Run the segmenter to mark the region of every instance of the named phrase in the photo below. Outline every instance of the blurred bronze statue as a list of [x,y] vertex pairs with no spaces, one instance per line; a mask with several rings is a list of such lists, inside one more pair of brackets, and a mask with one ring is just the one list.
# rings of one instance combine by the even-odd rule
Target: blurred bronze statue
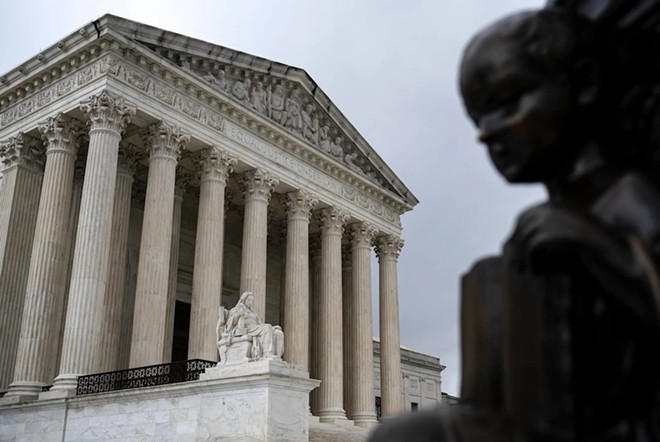
[[660,46],[658,38],[660,0],[557,1],[540,10],[520,13],[502,19],[476,35],[465,50],[460,69],[460,87],[467,113],[473,121],[497,171],[510,183],[541,183],[547,188],[548,200],[521,213],[501,255],[479,261],[463,278],[461,319],[463,367],[461,405],[387,421],[372,436],[373,441],[431,440],[446,441],[660,442],[660,173]]

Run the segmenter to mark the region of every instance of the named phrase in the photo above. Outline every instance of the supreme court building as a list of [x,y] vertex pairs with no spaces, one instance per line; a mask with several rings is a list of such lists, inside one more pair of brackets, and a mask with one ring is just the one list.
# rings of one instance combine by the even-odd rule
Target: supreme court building
[[187,359],[217,360],[216,325],[219,306],[233,307],[243,290],[255,293],[255,312],[269,323],[281,325],[285,336],[285,361],[309,371],[322,384],[312,395],[312,413],[327,421],[348,418],[359,424],[375,423],[372,327],[372,251],[377,255],[380,329],[380,389],[382,414],[386,416],[403,410],[397,279],[397,260],[402,247],[400,216],[419,202],[304,70],[106,14],[51,46],[0,78],[0,152],[3,163],[0,198],[0,391],[6,391],[3,401],[29,402],[45,395],[73,395],[78,376]]

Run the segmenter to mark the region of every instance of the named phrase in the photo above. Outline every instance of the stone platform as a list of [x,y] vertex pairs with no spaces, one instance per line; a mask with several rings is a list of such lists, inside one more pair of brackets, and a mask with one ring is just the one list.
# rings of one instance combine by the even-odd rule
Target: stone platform
[[5,441],[151,441],[230,441],[234,442],[261,441],[306,441],[310,440],[308,402],[309,392],[318,385],[319,381],[309,379],[308,374],[295,369],[283,362],[265,360],[244,365],[225,368],[217,367],[208,370],[199,381],[57,399],[46,399],[29,403],[0,406],[0,440]]

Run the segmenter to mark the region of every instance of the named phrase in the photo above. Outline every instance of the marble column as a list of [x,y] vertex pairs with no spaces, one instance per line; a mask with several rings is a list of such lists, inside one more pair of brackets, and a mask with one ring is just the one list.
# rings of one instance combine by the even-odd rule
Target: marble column
[[194,175],[189,171],[181,168],[177,168],[175,184],[174,203],[172,222],[172,236],[169,273],[168,294],[166,309],[166,319],[164,331],[163,358],[164,363],[172,361],[172,352],[178,280],[179,256],[181,217],[182,206],[185,193]]
[[182,133],[180,129],[164,122],[149,125],[144,141],[149,157],[149,169],[147,185],[135,301],[135,306],[129,366],[134,367],[163,363],[164,337],[169,280],[176,168],[180,154],[191,137]]
[[376,251],[379,261],[379,297],[381,368],[381,413],[383,417],[393,416],[403,411],[401,380],[399,308],[398,299],[397,261],[403,244],[402,240],[392,235],[383,235],[376,238]]
[[350,217],[342,210],[332,207],[321,209],[320,219],[322,232],[321,237],[321,275],[319,309],[320,335],[320,345],[318,359],[318,373],[321,383],[319,394],[319,406],[318,415],[322,421],[329,422],[346,419],[343,403],[342,304],[342,273],[341,244],[343,227]]
[[144,200],[146,192],[146,181],[136,180],[133,184],[128,233],[128,247],[125,268],[126,275],[125,280],[124,295],[122,309],[122,322],[120,342],[119,360],[118,365],[119,369],[124,369],[128,368],[129,364],[132,330],[135,302],[135,291],[137,283],[137,279],[142,230],[144,211]]
[[354,339],[355,331],[354,325],[351,321],[350,313],[350,308],[353,296],[352,289],[352,282],[351,243],[344,243],[342,246],[342,317],[343,383],[343,406],[347,417],[351,415],[352,411],[353,393],[354,386],[352,385],[354,362],[350,357],[351,345]]
[[375,408],[373,359],[372,291],[371,276],[371,249],[376,229],[367,222],[358,222],[350,225],[348,230],[351,238],[352,255],[351,304],[343,308],[349,312],[349,323],[348,328],[352,336],[349,346],[348,356],[353,365],[350,374],[350,383],[353,387],[351,410],[349,417],[359,426],[368,427],[377,423]]
[[29,399],[36,399],[42,387],[51,383],[55,372],[51,362],[55,359],[54,351],[59,347],[53,338],[59,336],[66,282],[64,277],[67,264],[62,258],[66,254],[67,242],[67,232],[71,203],[74,168],[77,150],[77,140],[83,128],[80,122],[60,113],[38,126],[47,142],[46,162],[34,237],[25,296],[25,301],[13,380],[6,396]]
[[280,182],[269,173],[259,169],[253,169],[246,172],[240,182],[244,194],[245,202],[240,282],[240,292],[251,291],[254,295],[254,312],[261,318],[266,318],[266,285],[267,263],[267,227],[268,205],[272,191]]
[[[319,296],[321,276],[321,244],[320,235],[315,233],[309,237],[310,253],[310,311],[311,323],[309,328],[309,332],[311,336],[310,349],[310,377],[313,379],[319,379],[318,356],[321,343],[320,332],[319,307]],[[310,407],[313,415],[318,416],[318,410],[319,406],[318,395],[319,389],[317,388],[310,393]]]
[[137,146],[130,144],[121,144],[119,151],[115,193],[113,206],[108,281],[102,307],[99,342],[99,346],[102,351],[100,355],[101,359],[98,370],[101,372],[119,370],[119,357],[122,322],[122,309],[124,304],[126,271],[126,261],[128,245],[128,233],[133,179],[138,158]]
[[188,359],[202,359],[214,361],[218,360],[217,340],[214,332],[218,318],[218,310],[221,302],[223,279],[224,227],[224,197],[228,177],[238,160],[214,145],[199,152],[195,160],[199,173],[200,189],[193,275]]
[[[87,155],[87,146],[89,142],[88,136],[83,134],[79,139],[80,150],[78,150],[76,161],[74,167],[74,177],[70,212],[68,225],[67,240],[67,247],[63,260],[68,264],[65,273],[65,282],[64,299],[62,305],[66,306],[68,302],[68,296],[70,289],[71,277],[73,266],[73,262],[79,217]],[[66,309],[62,308],[62,316],[59,321],[60,325],[57,341],[57,348],[54,354],[54,358],[52,363],[53,371],[56,371],[59,366],[64,332]]]
[[306,371],[309,370],[309,240],[309,229],[310,215],[318,200],[302,190],[286,193],[285,203],[288,210],[287,227],[284,290],[283,328],[285,340],[284,351],[284,360]]
[[44,159],[42,142],[23,133],[19,134],[0,144],[0,155],[4,167],[0,197],[0,297],[2,304],[0,311],[0,391],[6,390],[12,379],[15,363],[25,299],[25,292],[28,274],[25,270],[29,268],[43,176],[43,167]]
[[78,226],[60,362],[60,372],[51,391],[75,389],[77,376],[99,371],[102,350],[99,345],[100,328],[105,294],[108,281],[113,208],[115,193],[119,144],[121,136],[137,109],[126,104],[122,98],[113,96],[105,91],[81,103],[81,109],[89,119],[89,143]]

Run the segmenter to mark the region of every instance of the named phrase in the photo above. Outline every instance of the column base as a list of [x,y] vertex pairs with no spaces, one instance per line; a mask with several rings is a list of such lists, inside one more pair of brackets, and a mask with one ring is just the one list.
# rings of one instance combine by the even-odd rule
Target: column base
[[48,385],[46,383],[33,381],[18,381],[10,384],[8,391],[3,398],[0,398],[0,405],[4,405],[34,401],[38,399],[39,395],[44,387]]
[[61,398],[66,398],[76,396],[76,392],[78,375],[68,374],[64,374],[56,377],[53,385],[49,391],[39,394],[39,400]]
[[349,417],[354,421],[355,425],[364,428],[372,428],[378,425],[378,421],[375,413],[370,413],[367,412],[363,413],[355,413]]
[[345,412],[343,408],[328,408],[319,410],[318,415],[320,422],[325,423],[331,423],[336,425],[349,426],[353,426],[353,422],[348,420],[346,416]]

